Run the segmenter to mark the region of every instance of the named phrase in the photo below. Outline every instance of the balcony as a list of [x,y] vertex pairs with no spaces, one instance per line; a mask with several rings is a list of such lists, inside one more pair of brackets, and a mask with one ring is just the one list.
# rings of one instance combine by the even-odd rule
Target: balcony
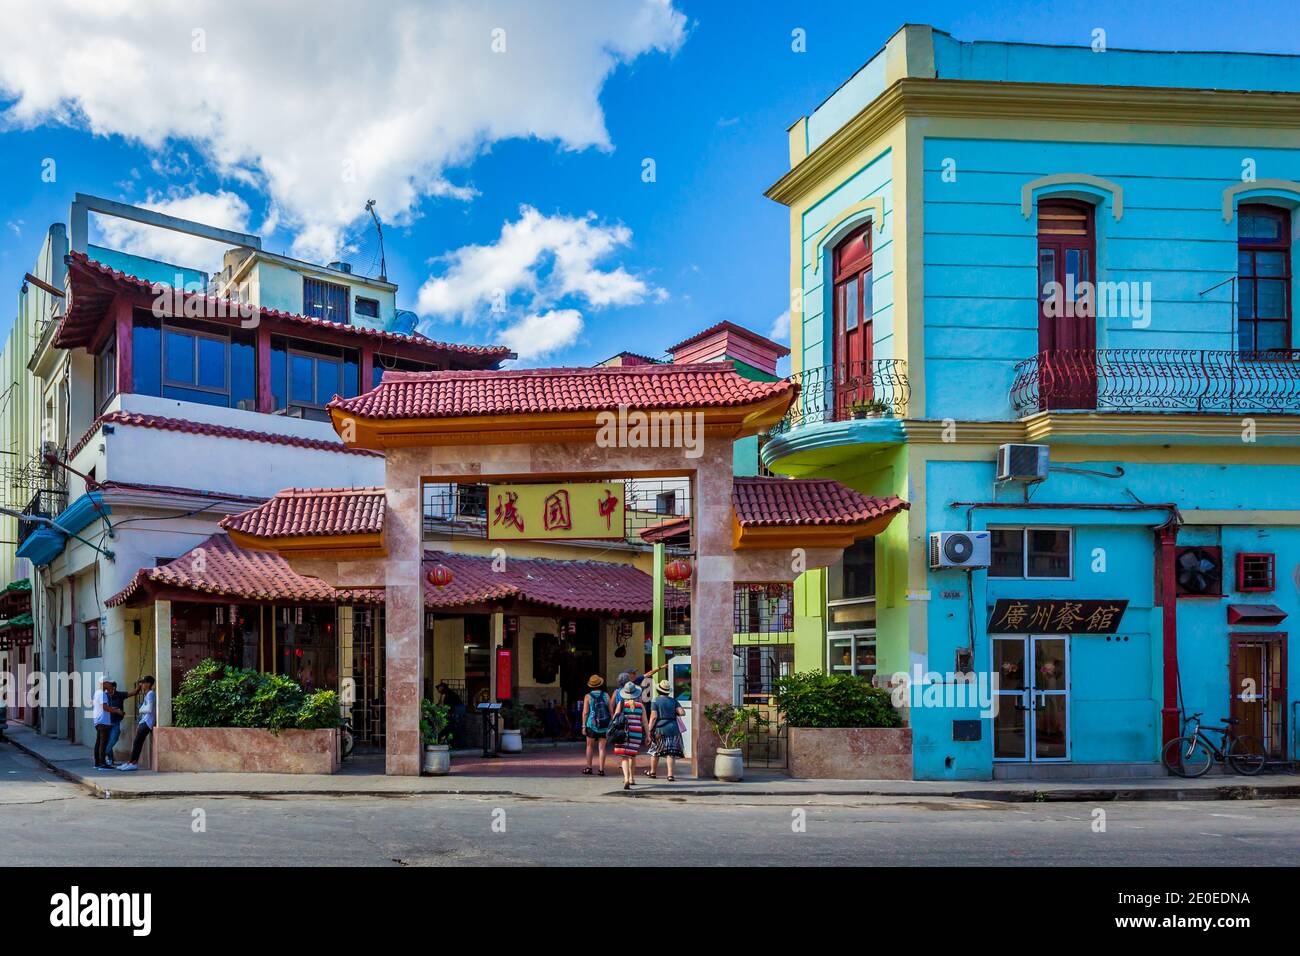
[[[66,491],[51,489],[42,489],[37,491],[29,503],[22,511],[22,515],[54,519],[68,507],[68,496]],[[19,519],[19,527],[16,545],[20,547],[32,534],[44,526],[40,522]]]
[[793,374],[789,377],[800,386],[800,393],[784,418],[768,432],[773,437],[794,429],[812,425],[861,419],[900,416],[905,413],[910,393],[905,359],[874,359],[837,366],[825,366],[808,369]]
[[1017,364],[1010,397],[1017,418],[1054,410],[1130,413],[1157,412],[1216,415],[1267,415],[1300,414],[1300,351],[1275,350],[1251,353],[1221,350],[1103,349],[1047,351]]
[[768,431],[761,450],[763,465],[776,472],[793,476],[817,474],[857,458],[870,449],[900,444],[905,440],[901,418],[906,414],[910,395],[905,359],[877,359],[841,365],[805,369],[791,376],[801,390],[784,418]]

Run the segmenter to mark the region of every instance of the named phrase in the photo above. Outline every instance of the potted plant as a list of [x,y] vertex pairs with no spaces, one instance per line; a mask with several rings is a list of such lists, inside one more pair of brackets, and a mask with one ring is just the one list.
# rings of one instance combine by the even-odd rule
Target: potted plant
[[518,703],[511,702],[502,707],[501,713],[502,729],[501,733],[500,750],[507,753],[518,753],[523,751],[523,736],[534,734],[542,725],[534,713]]
[[714,775],[717,779],[730,782],[737,782],[743,779],[744,762],[741,747],[747,735],[749,720],[761,724],[767,720],[755,708],[739,708],[732,705],[713,704],[705,708],[704,715],[721,744],[716,753]]
[[855,401],[850,407],[851,416],[855,419],[876,418],[889,417],[892,413],[892,407],[889,403],[879,399]]
[[448,742],[450,719],[450,710],[448,706],[424,699],[421,704],[420,734],[424,749],[423,771],[432,775],[447,775],[450,770],[450,746]]

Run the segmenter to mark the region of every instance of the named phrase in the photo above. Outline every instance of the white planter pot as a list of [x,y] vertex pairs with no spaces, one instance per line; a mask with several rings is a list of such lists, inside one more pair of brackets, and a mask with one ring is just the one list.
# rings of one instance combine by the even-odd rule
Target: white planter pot
[[426,745],[424,754],[423,771],[428,774],[435,775],[447,775],[450,771],[450,745]]
[[743,780],[743,774],[744,766],[742,750],[738,748],[719,748],[716,753],[714,769],[714,775],[716,779],[729,782],[738,782]]
[[500,744],[500,751],[507,753],[519,753],[523,751],[523,744],[521,731],[517,729],[504,729],[501,731]]

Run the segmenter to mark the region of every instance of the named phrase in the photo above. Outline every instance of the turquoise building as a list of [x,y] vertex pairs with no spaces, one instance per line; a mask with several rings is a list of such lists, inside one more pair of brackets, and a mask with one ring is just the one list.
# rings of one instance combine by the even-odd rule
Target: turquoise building
[[790,169],[767,193],[790,210],[792,368],[804,391],[790,415],[762,446],[763,465],[777,474],[834,477],[864,492],[903,496],[912,508],[863,551],[856,572],[806,575],[802,587],[823,597],[806,608],[825,636],[826,663],[896,687],[913,731],[915,776],[924,779],[1161,774],[1161,747],[1196,712],[1212,724],[1230,716],[1277,762],[1296,760],[1300,668],[1288,637],[1300,614],[1300,504],[1300,338],[1294,323],[1300,195],[1300,56],[1111,50],[1100,33],[1091,48],[960,41],[928,26],[907,25],[820,106],[790,127]]

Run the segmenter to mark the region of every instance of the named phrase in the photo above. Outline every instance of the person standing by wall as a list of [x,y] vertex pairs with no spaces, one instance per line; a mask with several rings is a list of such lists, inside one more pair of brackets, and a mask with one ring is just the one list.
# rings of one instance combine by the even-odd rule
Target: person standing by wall
[[669,781],[675,781],[675,759],[684,758],[684,746],[679,718],[684,716],[685,711],[671,694],[671,689],[668,680],[664,679],[656,684],[659,694],[651,704],[648,730],[650,745],[648,751],[652,764],[645,774],[652,779],[657,777],[658,761],[661,756],[666,758]]
[[607,734],[611,721],[611,703],[604,689],[604,679],[599,675],[592,675],[587,682],[588,692],[584,697],[582,706],[581,723],[586,741],[586,766],[582,773],[589,776],[592,772],[593,750],[599,749],[599,765],[598,774],[604,777],[607,748]]
[[115,689],[115,683],[106,677],[101,680],[100,690],[95,693],[93,711],[93,724],[95,733],[94,754],[94,768],[99,769],[112,769],[107,760],[106,751],[112,728],[112,713],[111,694]]
[[114,766],[114,749],[120,736],[125,713],[124,707],[125,701],[140,694],[138,688],[131,694],[118,691],[116,681],[108,681],[109,686],[108,697],[109,709],[112,720],[105,752],[105,761],[108,766]]
[[153,676],[144,676],[137,684],[137,693],[143,691],[144,696],[140,706],[137,730],[129,761],[117,768],[122,771],[136,771],[143,748],[151,733],[156,721],[156,696],[154,688],[155,682]]
[[622,688],[614,713],[609,737],[614,745],[614,751],[620,758],[625,790],[633,788],[634,784],[636,757],[642,744],[646,719],[646,708],[641,702],[641,686],[630,679]]

